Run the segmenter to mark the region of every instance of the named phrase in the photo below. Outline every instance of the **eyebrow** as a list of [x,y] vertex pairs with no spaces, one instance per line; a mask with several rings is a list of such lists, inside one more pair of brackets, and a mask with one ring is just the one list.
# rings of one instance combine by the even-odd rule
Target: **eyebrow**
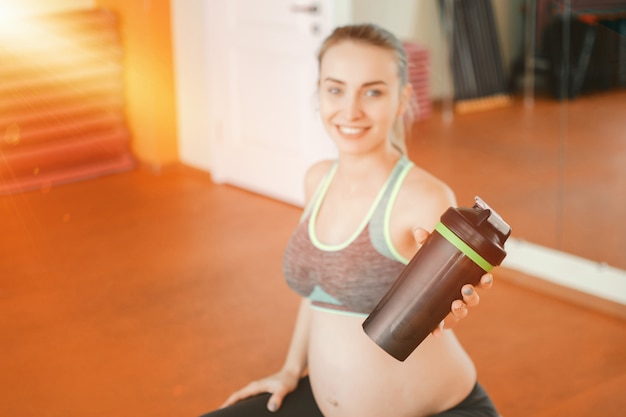
[[[388,84],[384,81],[380,80],[378,80],[369,82],[363,84],[362,87],[367,87],[380,84],[386,85]],[[346,84],[345,82],[340,80],[329,77],[328,77],[323,80],[326,82],[332,82],[344,85]]]

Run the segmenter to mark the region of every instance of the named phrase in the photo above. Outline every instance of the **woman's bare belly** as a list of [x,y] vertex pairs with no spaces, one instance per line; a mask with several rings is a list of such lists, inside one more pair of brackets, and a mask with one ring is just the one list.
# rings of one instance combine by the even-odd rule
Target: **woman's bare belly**
[[378,417],[387,415],[397,417],[414,417],[425,416],[451,408],[460,402],[470,393],[476,381],[476,374],[474,365],[451,331],[446,331],[439,337],[430,336],[402,363],[390,356],[369,339],[362,329],[363,318],[332,313],[313,309],[308,357],[310,380],[316,400],[325,417]]

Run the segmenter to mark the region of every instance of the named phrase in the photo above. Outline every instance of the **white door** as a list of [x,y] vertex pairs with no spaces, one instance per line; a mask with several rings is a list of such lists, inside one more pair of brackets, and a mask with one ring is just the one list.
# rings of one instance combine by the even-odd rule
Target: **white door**
[[316,95],[317,69],[316,54],[322,40],[332,29],[332,0],[223,0],[212,3],[208,10],[212,36],[208,67],[212,74],[210,83],[213,121],[216,128],[210,142],[211,173],[214,181],[228,183],[297,205],[303,204],[303,177],[307,167],[317,160],[334,156],[334,147],[323,130],[317,109]]

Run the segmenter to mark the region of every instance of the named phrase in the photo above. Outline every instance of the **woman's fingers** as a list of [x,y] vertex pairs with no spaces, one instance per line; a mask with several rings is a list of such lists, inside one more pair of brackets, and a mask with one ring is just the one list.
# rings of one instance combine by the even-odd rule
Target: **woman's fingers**
[[460,300],[455,300],[452,302],[451,309],[452,315],[451,319],[456,319],[457,321],[462,319],[466,317],[468,313],[467,305],[462,301]]
[[274,393],[273,393],[268,402],[267,407],[269,411],[274,412],[278,410],[281,407],[284,397],[290,392],[286,389],[281,389]]
[[254,381],[249,384],[240,390],[235,392],[229,396],[225,402],[219,408],[224,408],[244,399],[267,391],[262,387],[260,383]]
[[480,298],[475,288],[471,284],[467,284],[462,287],[461,294],[462,292],[463,301],[467,307],[473,307],[479,304]]
[[493,283],[493,275],[490,273],[485,273],[481,278],[479,286],[482,289],[488,289],[492,287]]
[[245,395],[241,394],[241,390],[230,395],[227,399],[219,408],[225,408],[236,403],[237,402],[247,397]]
[[277,411],[281,406],[284,399],[297,385],[299,377],[286,372],[281,372],[259,380],[253,381],[243,388],[233,393],[219,408],[224,408],[250,397],[265,393],[271,394],[267,403],[267,409],[272,412]]
[[439,323],[439,325],[430,333],[435,337],[440,337],[445,327],[445,325],[447,318],[443,320]]
[[431,234],[424,229],[420,228],[416,228],[413,232],[413,235],[416,242],[421,246],[426,240],[430,235]]

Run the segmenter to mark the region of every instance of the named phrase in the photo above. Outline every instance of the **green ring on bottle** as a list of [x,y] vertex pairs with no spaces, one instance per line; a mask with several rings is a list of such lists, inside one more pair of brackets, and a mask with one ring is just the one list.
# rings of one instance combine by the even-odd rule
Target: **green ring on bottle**
[[480,267],[487,272],[490,272],[494,266],[492,265],[480,255],[473,249],[451,231],[447,226],[440,222],[435,228],[442,236],[469,258]]

